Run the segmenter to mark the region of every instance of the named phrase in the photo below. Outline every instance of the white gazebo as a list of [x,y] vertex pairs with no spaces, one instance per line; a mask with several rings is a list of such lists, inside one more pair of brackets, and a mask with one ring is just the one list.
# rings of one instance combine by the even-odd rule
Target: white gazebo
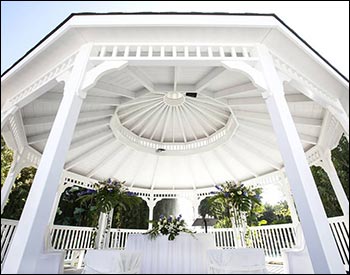
[[339,240],[333,236],[309,166],[320,165],[327,172],[344,214],[343,221],[348,229],[349,219],[349,203],[331,160],[330,150],[334,148],[343,134],[349,138],[349,97],[348,80],[276,16],[272,14],[211,14],[147,13],[131,14],[115,13],[101,14],[81,13],[70,16],[3,74],[1,80],[1,132],[6,142],[15,153],[14,161],[1,192],[1,211],[3,209],[17,174],[24,166],[38,166],[37,172],[21,217],[14,234],[6,238],[7,255],[2,267],[3,273],[28,273],[45,272],[52,261],[47,242],[61,193],[69,186],[76,185],[92,189],[95,182],[108,178],[124,179],[128,187],[146,201],[150,209],[150,220],[155,203],[163,198],[185,198],[191,201],[195,217],[200,200],[210,194],[215,185],[231,180],[257,186],[274,183],[279,185],[285,194],[292,214],[293,223],[301,223],[310,257],[315,273],[345,273],[344,264],[348,267],[349,251],[339,249]]

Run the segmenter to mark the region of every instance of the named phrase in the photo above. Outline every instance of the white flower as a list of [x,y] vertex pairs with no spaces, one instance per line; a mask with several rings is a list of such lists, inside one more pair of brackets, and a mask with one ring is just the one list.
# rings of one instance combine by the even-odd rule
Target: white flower
[[243,193],[240,191],[238,191],[237,194],[240,195]]

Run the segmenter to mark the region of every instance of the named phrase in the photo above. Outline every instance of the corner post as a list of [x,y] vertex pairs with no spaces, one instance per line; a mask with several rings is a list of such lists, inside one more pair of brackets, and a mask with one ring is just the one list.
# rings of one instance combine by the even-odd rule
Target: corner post
[[86,68],[88,63],[92,45],[85,43],[81,48],[75,59],[73,68],[64,89],[64,95],[60,105],[49,136],[39,165],[20,220],[17,228],[2,271],[4,273],[35,273],[38,271],[48,273],[52,272],[52,267],[49,262],[44,260],[46,251],[45,247],[50,217],[57,189],[60,182],[60,177],[64,166],[65,160],[78,118],[84,97],[81,93],[81,84],[85,75]]
[[334,239],[313,177],[311,172],[299,137],[285,98],[283,86],[281,81],[275,68],[273,60],[267,48],[263,45],[258,45],[258,52],[262,70],[267,86],[267,90],[261,94],[265,101],[277,139],[280,150],[285,166],[286,172],[295,201],[309,254],[313,267],[315,273],[320,274],[329,273],[344,274],[345,270]]

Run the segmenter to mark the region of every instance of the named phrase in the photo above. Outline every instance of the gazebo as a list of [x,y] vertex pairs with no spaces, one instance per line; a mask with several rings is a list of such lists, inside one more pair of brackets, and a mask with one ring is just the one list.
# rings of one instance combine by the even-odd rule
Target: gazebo
[[[17,174],[24,166],[36,166],[38,169],[22,215],[14,233],[6,234],[6,256],[2,268],[3,273],[28,273],[45,272],[51,263],[47,240],[52,233],[53,219],[61,194],[67,187],[75,185],[91,189],[97,181],[109,178],[125,180],[128,188],[146,201],[150,209],[150,220],[155,203],[164,198],[185,198],[191,201],[195,217],[201,199],[209,195],[216,185],[230,180],[256,186],[278,184],[285,193],[294,223],[300,222],[315,273],[345,273],[344,264],[348,268],[348,235],[336,232],[349,225],[349,203],[331,160],[330,150],[334,148],[343,134],[349,138],[349,99],[348,80],[274,14],[180,13],[81,13],[72,14],[2,75],[1,82],[1,132],[6,142],[15,153],[14,160],[1,193],[1,211],[3,209]],[[320,165],[327,172],[343,212],[342,223],[335,229],[330,227],[310,169],[310,165]],[[342,249],[341,244],[347,241],[347,249]],[[84,234],[80,232],[75,238],[83,238]]]

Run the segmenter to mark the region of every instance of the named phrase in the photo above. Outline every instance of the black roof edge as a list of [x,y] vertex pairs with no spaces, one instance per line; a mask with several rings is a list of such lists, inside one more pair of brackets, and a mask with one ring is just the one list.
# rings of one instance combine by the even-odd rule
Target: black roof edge
[[216,12],[212,12],[208,13],[204,12],[110,12],[106,13],[90,12],[83,12],[81,13],[72,13],[66,18],[50,32],[34,46],[21,57],[6,70],[1,74],[1,78],[2,77],[18,64],[41,44],[60,28],[68,21],[74,16],[107,15],[214,15],[237,16],[272,16],[277,20],[291,32],[301,41],[313,52],[320,58],[336,72],[345,80],[348,82],[350,81],[337,69],[326,59],[311,46],[302,38],[299,35],[274,13],[238,13]]

